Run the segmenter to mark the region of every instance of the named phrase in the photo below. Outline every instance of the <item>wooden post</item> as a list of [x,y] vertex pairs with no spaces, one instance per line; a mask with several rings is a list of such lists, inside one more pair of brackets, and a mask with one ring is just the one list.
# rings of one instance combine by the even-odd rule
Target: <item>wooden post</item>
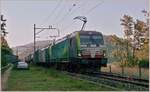
[[124,66],[122,66],[122,76],[124,76]]
[[109,65],[110,74],[112,72],[111,69],[111,65]]
[[141,74],[142,76],[140,64],[139,66],[139,79],[141,79]]

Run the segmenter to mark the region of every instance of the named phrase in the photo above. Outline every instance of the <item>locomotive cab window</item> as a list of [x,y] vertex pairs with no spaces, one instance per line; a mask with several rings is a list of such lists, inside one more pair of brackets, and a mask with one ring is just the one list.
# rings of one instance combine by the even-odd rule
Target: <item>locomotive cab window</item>
[[104,44],[103,37],[100,35],[80,35],[80,39],[81,45],[88,45],[92,44],[99,45],[103,45]]

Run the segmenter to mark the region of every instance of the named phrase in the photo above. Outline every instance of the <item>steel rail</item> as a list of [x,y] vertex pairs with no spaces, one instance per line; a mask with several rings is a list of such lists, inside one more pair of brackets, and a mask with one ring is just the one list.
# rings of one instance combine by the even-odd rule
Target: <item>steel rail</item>
[[88,75],[75,73],[66,72],[67,74],[73,77],[74,77],[86,80],[93,82],[96,82],[97,83],[106,85],[118,88],[119,90],[120,88],[118,87],[120,87],[124,90],[140,91],[148,91],[149,89],[149,83],[138,82],[133,80],[131,80],[133,81],[120,78],[107,76],[102,75],[96,76],[90,75],[92,76]]

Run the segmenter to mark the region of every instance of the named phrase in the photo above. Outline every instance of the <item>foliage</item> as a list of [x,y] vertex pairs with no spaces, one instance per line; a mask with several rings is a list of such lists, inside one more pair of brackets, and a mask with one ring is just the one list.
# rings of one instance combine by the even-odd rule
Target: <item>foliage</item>
[[120,24],[124,26],[124,31],[125,35],[127,38],[128,41],[129,39],[129,38],[133,33],[132,29],[133,31],[132,27],[133,29],[133,18],[130,16],[126,15],[125,14],[121,20],[123,22]]
[[114,58],[115,56],[116,61],[121,62],[121,64],[122,66],[125,61],[126,61],[124,57],[128,56],[126,54],[126,52],[124,48],[124,41],[123,43],[124,40],[119,38],[115,35],[114,34],[111,38],[112,40],[112,44],[115,45],[115,48],[112,52]]
[[[135,51],[136,53],[135,57],[137,57],[139,61],[139,63],[141,67],[145,67],[148,68],[149,64],[149,26],[144,22],[140,20],[136,20],[135,25],[135,33],[139,33],[137,34],[139,35],[135,34],[135,38],[138,44],[137,44],[135,44],[135,48],[138,50]],[[137,45],[139,46],[137,49]]]
[[136,58],[132,58],[134,57],[130,55],[128,58],[128,62],[127,62],[126,66],[133,67],[131,66],[136,66],[138,63],[138,59]]
[[6,65],[7,65],[6,55],[9,54],[10,54],[10,52],[9,48],[2,46],[1,49],[1,61],[2,67]]
[[[115,44],[117,46],[116,50],[115,48],[112,54],[115,56],[119,56],[117,57],[122,59],[118,59],[121,61],[119,62],[125,62],[125,64],[123,65],[132,66],[138,65],[138,61],[141,60],[150,58],[149,57],[149,50],[148,46],[149,38],[148,32],[149,34],[149,28],[147,24],[143,21],[137,19],[136,21],[133,21],[133,18],[130,16],[126,15],[125,14],[121,20],[121,26],[122,24],[124,28],[123,32],[124,30],[125,37],[124,39],[118,38],[114,36],[112,40]],[[125,50],[123,49],[121,48],[125,48]],[[147,62],[148,63],[149,63],[148,59]]]
[[7,55],[12,55],[12,52],[10,48],[2,46],[1,49],[1,61],[2,67],[6,65],[8,65],[6,64],[10,61],[7,61]]
[[1,42],[1,66],[3,67],[7,65],[7,63],[10,63],[14,61],[12,60],[16,61],[17,59],[15,58],[17,57],[13,55],[13,52],[11,48],[9,48],[9,47],[6,40],[5,41],[4,37],[1,37],[2,41]]
[[138,57],[138,60],[147,59],[149,59],[149,44],[143,44],[143,45],[140,50],[136,50],[136,55],[134,56]]
[[135,23],[135,33],[136,31],[135,38],[136,40],[134,41],[137,41],[137,44],[135,44],[135,48],[137,49],[136,52],[136,58],[137,56],[139,60],[144,59],[148,59],[149,57],[149,46],[148,48],[149,44],[149,28],[146,24],[146,23],[140,20],[137,20]]
[[131,37],[133,34],[133,26],[134,22],[133,24],[133,18],[130,16],[126,15],[125,14],[121,20],[122,23],[120,24],[123,25],[124,29],[123,31],[124,31],[126,41],[125,42],[126,46],[125,46],[127,54],[127,57],[126,58],[128,62],[130,57],[129,55],[130,51],[129,53],[130,49],[129,46],[130,48],[130,41],[132,38]]
[[2,36],[1,37],[1,46],[5,47],[9,47],[7,42],[5,38]]
[[141,62],[141,60],[146,60],[144,59],[148,60],[143,62],[144,64],[147,63],[148,65],[149,61],[148,62],[149,54],[149,46],[148,48],[149,41],[149,37],[148,32],[149,34],[149,28],[146,23],[142,21],[137,19],[136,21],[133,21],[133,18],[130,16],[126,15],[125,14],[121,20],[121,25],[123,25],[124,29],[125,38],[120,38],[115,35],[114,34],[111,38],[111,41],[112,43],[115,47],[112,52],[113,53],[111,53],[114,58],[115,56],[115,60],[119,62],[121,66],[132,66],[130,67],[138,65],[139,62]]
[[139,61],[139,66],[142,67],[149,68],[149,60],[147,59],[143,59]]

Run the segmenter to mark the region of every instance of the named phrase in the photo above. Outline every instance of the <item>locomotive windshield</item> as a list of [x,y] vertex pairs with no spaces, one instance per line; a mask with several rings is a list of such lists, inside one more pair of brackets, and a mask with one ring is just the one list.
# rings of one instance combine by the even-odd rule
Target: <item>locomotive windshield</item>
[[103,45],[104,43],[102,35],[80,35],[80,39],[81,45],[89,45],[93,44],[98,45]]

